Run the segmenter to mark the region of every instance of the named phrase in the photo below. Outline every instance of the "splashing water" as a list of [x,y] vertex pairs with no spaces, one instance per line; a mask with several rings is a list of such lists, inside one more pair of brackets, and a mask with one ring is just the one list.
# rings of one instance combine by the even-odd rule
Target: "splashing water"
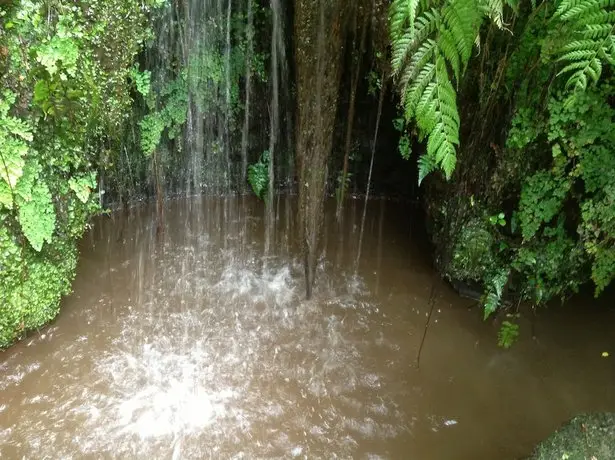
[[[239,445],[251,446],[250,455],[298,456],[308,453],[307,432],[334,440],[343,432],[354,431],[371,436],[393,435],[398,431],[389,423],[378,424],[377,415],[387,415],[391,409],[374,396],[373,405],[380,405],[379,413],[359,420],[343,420],[333,399],[341,397],[345,404],[359,406],[352,393],[377,391],[381,385],[379,377],[363,368],[359,343],[347,336],[361,329],[360,321],[369,321],[371,313],[355,286],[360,280],[347,280],[348,290],[328,292],[328,303],[301,302],[303,291],[297,286],[299,263],[274,256],[263,266],[257,247],[250,247],[242,255],[237,249],[216,247],[210,241],[211,235],[191,234],[192,244],[182,246],[176,241],[165,241],[162,245],[136,236],[133,249],[139,254],[112,268],[112,290],[122,286],[124,278],[130,291],[126,305],[110,304],[106,294],[85,311],[96,327],[71,344],[64,359],[71,372],[58,376],[59,389],[52,397],[55,405],[28,426],[28,437],[12,447],[38,457],[44,455],[51,441],[67,450],[55,451],[60,455],[104,453],[111,455],[147,457],[172,450],[173,455],[232,455]],[[93,317],[113,308],[115,315],[100,322]],[[337,452],[349,454],[355,442],[345,433],[347,446]],[[39,370],[36,366],[16,376],[15,383]],[[358,322],[351,321],[346,312],[353,308]],[[97,354],[87,351],[97,343]]]

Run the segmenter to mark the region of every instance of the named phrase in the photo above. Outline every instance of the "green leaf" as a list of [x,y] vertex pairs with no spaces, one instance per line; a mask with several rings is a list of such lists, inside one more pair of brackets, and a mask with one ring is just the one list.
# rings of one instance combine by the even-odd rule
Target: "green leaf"
[[40,80],[35,84],[34,91],[34,101],[39,104],[44,101],[48,100],[50,92],[48,82],[44,80]]
[[8,185],[5,181],[0,181],[0,205],[2,205],[11,210],[13,206],[13,195]]
[[46,184],[42,182],[38,182],[31,191],[31,200],[21,200],[18,211],[20,224],[23,232],[31,245],[36,251],[40,252],[45,241],[50,243],[56,223],[56,217],[51,195],[50,191]]
[[567,181],[555,176],[550,171],[539,171],[528,179],[522,190],[519,205],[519,211],[518,215],[520,223],[523,239],[526,241],[534,237],[542,225],[548,223],[559,214],[570,189],[570,183]]
[[10,189],[15,188],[17,182],[23,173],[25,162],[24,158],[27,154],[29,150],[27,142],[32,139],[32,135],[27,124],[20,120],[6,115],[10,101],[0,99],[0,180],[4,181]]
[[[456,167],[456,150],[459,143],[460,119],[456,100],[457,96],[450,75],[458,82],[470,59],[471,52],[484,12],[498,10],[501,17],[502,1],[486,10],[477,0],[452,0],[439,6],[426,2],[394,0],[390,8],[390,27],[393,52],[391,62],[404,105],[406,124],[415,118],[421,140],[427,136],[427,151],[419,163],[419,183],[428,174],[438,168],[450,179]],[[402,155],[407,151],[403,148]]]
[[150,94],[151,88],[151,72],[148,70],[140,72],[136,66],[131,70],[131,76],[135,83],[137,91],[145,98]]
[[[0,138],[0,148],[4,148],[0,152],[0,177],[12,188],[16,187],[17,182],[22,175],[25,162],[23,158],[28,150],[26,144],[19,144],[4,142],[4,144]],[[12,148],[4,149],[8,146]]]
[[63,68],[69,75],[74,77],[76,73],[76,67],[79,56],[79,50],[77,45],[72,38],[64,37],[60,37],[56,35],[47,43],[39,47],[36,53],[38,62],[43,65],[50,75],[53,76],[58,72],[59,68]]
[[486,288],[487,288],[484,305],[484,319],[486,319],[494,313],[498,308],[500,304],[504,288],[508,280],[510,273],[510,269],[504,268],[492,275],[486,284]]
[[92,172],[88,175],[69,179],[69,188],[75,192],[79,200],[83,203],[87,203],[91,194],[91,190],[95,187],[95,173]]
[[507,349],[511,347],[515,343],[519,336],[519,325],[506,320],[502,322],[500,329],[498,333],[498,346]]
[[269,164],[269,152],[265,150],[258,162],[248,167],[248,180],[255,194],[261,199],[265,199],[269,184],[269,176],[268,172]]
[[419,171],[418,183],[420,186],[427,175],[428,175],[436,169],[436,164],[430,156],[424,154],[418,159]]
[[601,77],[603,61],[613,64],[612,45],[615,38],[615,20],[613,8],[614,4],[611,0],[586,0],[584,1],[564,1],[560,3],[557,10],[553,16],[554,23],[563,30],[566,36],[561,38],[563,43],[557,48],[558,60],[567,64],[559,71],[558,75],[569,74],[566,84],[566,88],[576,91],[586,91],[589,82],[597,83]]
[[410,158],[412,152],[411,147],[411,142],[409,137],[407,134],[403,134],[400,139],[399,142],[398,148],[402,158],[406,160]]
[[141,146],[143,152],[146,157],[151,156],[156,149],[161,140],[162,134],[165,128],[165,124],[160,112],[155,112],[145,116],[140,122]]

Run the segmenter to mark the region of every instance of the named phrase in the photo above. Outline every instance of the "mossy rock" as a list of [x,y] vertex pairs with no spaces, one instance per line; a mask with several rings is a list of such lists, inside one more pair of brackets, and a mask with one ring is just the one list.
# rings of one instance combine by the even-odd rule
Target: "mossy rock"
[[586,414],[575,417],[561,427],[554,433],[538,445],[531,456],[526,460],[611,460],[615,459],[615,413],[596,413],[594,414]]

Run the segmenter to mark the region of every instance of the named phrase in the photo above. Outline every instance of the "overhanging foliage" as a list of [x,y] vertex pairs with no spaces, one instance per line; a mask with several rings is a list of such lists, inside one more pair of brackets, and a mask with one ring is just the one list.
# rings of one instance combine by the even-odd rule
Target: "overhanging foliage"
[[[613,178],[615,164],[613,95],[615,84],[612,78],[615,61],[615,6],[611,0],[562,0],[554,2],[515,2],[468,0],[394,0],[390,12],[390,26],[397,85],[402,98],[406,129],[417,129],[420,139],[427,139],[425,152],[419,157],[419,182],[438,168],[449,182],[438,189],[449,191],[430,200],[448,200],[452,203],[429,203],[430,208],[440,210],[431,218],[438,220],[436,243],[446,250],[443,271],[448,277],[480,281],[484,287],[485,315],[496,312],[506,291],[539,304],[575,293],[583,283],[593,280],[598,295],[615,277],[615,203]],[[463,96],[464,104],[477,108],[473,117],[492,113],[493,119],[478,122],[462,117],[457,102]],[[481,90],[476,92],[465,78],[467,69]],[[488,124],[501,128],[488,138]],[[461,151],[467,164],[457,164]],[[480,239],[467,236],[476,234],[488,236]],[[467,122],[473,129],[461,129]],[[479,163],[480,169],[468,169]]]

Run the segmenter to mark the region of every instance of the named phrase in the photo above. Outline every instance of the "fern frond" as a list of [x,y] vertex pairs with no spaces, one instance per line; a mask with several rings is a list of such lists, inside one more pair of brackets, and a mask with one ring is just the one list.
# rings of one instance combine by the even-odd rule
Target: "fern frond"
[[392,65],[394,74],[399,74],[400,70],[405,66],[408,59],[425,40],[436,31],[440,19],[438,11],[433,8],[421,14],[416,20],[415,26],[413,30],[409,28],[399,36],[397,40],[393,41],[392,60]]
[[409,63],[407,64],[402,73],[399,80],[399,85],[405,93],[408,82],[413,80],[417,77],[419,73],[427,64],[433,60],[433,55],[437,47],[437,43],[433,40],[429,39],[425,41],[413,55]]
[[433,8],[424,12],[417,18],[416,23],[413,46],[417,46],[432,34],[437,31],[441,18],[441,16],[438,10]]
[[574,3],[577,3],[566,8],[562,8],[562,5],[557,9],[555,15],[560,17],[564,21],[568,21],[575,18],[585,16],[594,12],[598,12],[606,10],[608,6],[613,6],[614,2],[611,0],[583,0]]
[[419,0],[407,0],[407,9],[408,13],[407,13],[410,30],[414,33],[415,24],[414,24],[419,4]]
[[410,87],[403,96],[406,109],[405,115],[408,120],[414,118],[415,110],[421,97],[429,84],[433,79],[435,75],[435,65],[432,63],[428,63],[420,72],[417,78],[412,83]]
[[504,18],[504,6],[506,5],[516,12],[518,10],[519,0],[479,0],[479,7],[483,15],[489,17],[492,21],[499,29],[505,29]]
[[417,105],[416,112],[416,117],[419,128],[428,134],[427,151],[425,155],[434,160],[435,164],[443,170],[447,178],[450,178],[456,165],[456,147],[459,143],[459,119],[455,91],[449,79],[444,58],[438,54],[436,58],[434,77],[432,82],[428,84]]
[[610,43],[606,46],[600,50],[598,54],[601,59],[603,59],[615,67],[615,36],[612,37],[610,37]]
[[587,28],[582,32],[584,39],[596,40],[601,38],[605,38],[609,36],[611,32],[612,26],[607,23],[602,24],[588,24],[584,27]]
[[390,10],[389,21],[389,28],[392,42],[395,43],[403,34],[406,25],[409,19],[408,2],[407,0],[393,0]]
[[442,30],[448,30],[454,39],[455,45],[460,56],[461,61],[465,63],[469,61],[477,30],[476,24],[480,16],[478,4],[473,0],[452,0],[444,6],[443,11]]
[[571,71],[583,70],[588,65],[588,61],[587,60],[583,60],[583,61],[572,62],[559,71],[558,76],[568,72]]
[[558,58],[558,60],[577,61],[589,60],[593,59],[596,55],[597,50],[591,49],[585,49],[583,50],[577,50],[568,52]]
[[397,40],[393,42],[392,52],[392,56],[391,61],[394,74],[398,73],[406,60],[408,55],[413,51],[411,45],[413,43],[413,39],[412,35],[410,31],[405,31]]
[[560,50],[561,53],[565,53],[571,51],[590,49],[594,50],[598,49],[599,44],[593,40],[589,39],[585,39],[581,40],[576,40],[568,43],[562,46]]
[[564,12],[569,10],[572,8],[577,6],[585,0],[562,0],[556,11],[553,16],[561,16]]
[[593,59],[589,64],[586,70],[586,72],[592,79],[595,85],[598,81],[602,72],[602,62],[598,59]]
[[615,20],[615,11],[603,10],[599,11],[593,11],[589,12],[581,17],[577,18],[575,22],[580,26],[591,24],[598,24],[613,23]]
[[460,58],[455,39],[452,34],[447,28],[441,31],[439,38],[439,48],[446,58],[453,71],[456,80],[459,81],[461,72]]
[[572,40],[560,47],[557,60],[565,65],[557,75],[569,74],[566,84],[566,88],[581,91],[585,90],[589,82],[596,84],[602,75],[603,61],[615,66],[615,0],[562,0],[554,14],[553,19],[565,25],[564,32],[570,36]]
[[434,105],[438,90],[436,80],[436,70],[434,73],[434,80],[427,85],[417,104],[415,111],[418,125],[421,130],[425,132],[430,132],[437,122]]
[[428,174],[438,168],[442,170],[447,178],[451,177],[456,165],[456,149],[459,144],[459,134],[460,120],[453,81],[459,81],[471,56],[483,14],[479,2],[491,2],[492,8],[501,9],[506,5],[516,5],[517,0],[449,0],[445,2],[431,2],[427,0],[410,1],[394,0],[391,6],[390,23],[392,42],[392,64],[402,98],[407,122],[414,119],[418,127],[420,139],[427,138],[427,151],[419,160],[419,183]]
[[402,35],[407,26],[413,35],[414,31],[415,25],[415,20],[419,6],[420,0],[393,0],[390,10],[390,30],[393,43]]
[[419,186],[425,178],[427,176],[431,173],[435,171],[437,166],[434,160],[426,155],[422,155],[418,160],[418,166],[419,166],[418,170],[419,174],[418,180]]
[[519,325],[508,320],[502,322],[500,329],[498,333],[498,346],[507,349],[511,348],[517,340],[519,336]]
[[484,300],[484,319],[486,319],[496,311],[500,305],[505,286],[508,280],[510,273],[509,269],[503,269],[498,272],[490,276],[486,281],[486,294]]

